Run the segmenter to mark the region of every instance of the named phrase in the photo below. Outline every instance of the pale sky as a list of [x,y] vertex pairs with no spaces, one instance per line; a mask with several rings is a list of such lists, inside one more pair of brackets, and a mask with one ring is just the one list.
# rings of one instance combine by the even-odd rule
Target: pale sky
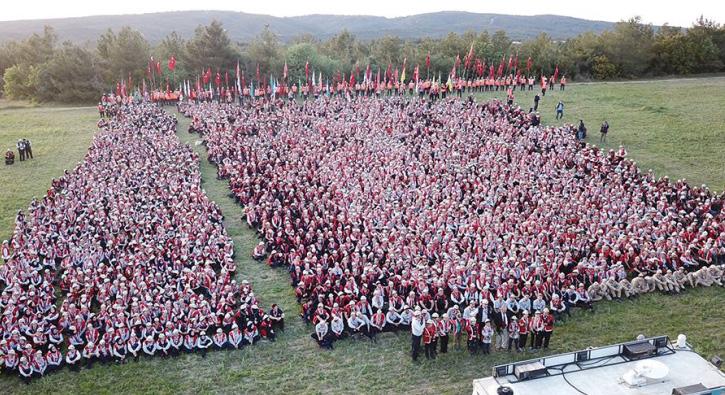
[[592,1],[588,0],[500,0],[496,1],[484,0],[333,0],[256,0],[252,1],[236,0],[176,0],[169,2],[146,0],[35,0],[15,1],[7,0],[0,13],[0,20],[40,19],[97,15],[128,14],[168,11],[193,10],[225,10],[281,16],[292,16],[316,14],[372,15],[392,17],[447,10],[522,15],[555,14],[596,20],[617,21],[638,15],[647,23],[689,26],[702,14],[720,23],[725,23],[725,1],[719,0],[656,1],[618,0]]

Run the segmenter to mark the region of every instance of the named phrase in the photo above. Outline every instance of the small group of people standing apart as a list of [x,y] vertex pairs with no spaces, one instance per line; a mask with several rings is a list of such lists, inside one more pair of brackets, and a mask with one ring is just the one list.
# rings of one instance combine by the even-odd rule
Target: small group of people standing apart
[[[18,156],[20,161],[24,161],[27,159],[33,159],[33,156],[31,142],[27,139],[24,138],[17,141],[16,145],[18,152]],[[15,155],[14,151],[9,147],[5,154],[5,164],[10,165],[14,164],[15,159]]]

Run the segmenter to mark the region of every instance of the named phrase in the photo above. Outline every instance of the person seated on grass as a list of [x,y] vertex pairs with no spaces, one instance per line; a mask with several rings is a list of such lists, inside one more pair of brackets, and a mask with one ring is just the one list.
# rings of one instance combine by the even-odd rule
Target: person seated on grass
[[14,164],[15,156],[15,154],[12,149],[8,149],[5,154],[5,163],[6,165],[10,165]]
[[264,242],[259,242],[255,248],[253,249],[252,258],[258,261],[264,260],[266,256],[266,251],[265,247]]

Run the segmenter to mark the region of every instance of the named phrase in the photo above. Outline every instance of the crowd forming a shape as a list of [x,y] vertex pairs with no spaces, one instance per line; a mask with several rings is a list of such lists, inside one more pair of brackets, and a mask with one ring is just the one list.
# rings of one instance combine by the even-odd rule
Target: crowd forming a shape
[[75,370],[83,364],[89,367],[96,361],[123,361],[142,355],[170,355],[185,351],[204,351],[208,348],[236,348],[253,343],[261,337],[274,338],[274,326],[282,317],[270,318],[259,306],[250,283],[236,283],[232,241],[224,229],[222,213],[201,189],[198,156],[175,136],[176,119],[155,105],[117,101],[113,117],[99,122],[100,128],[82,162],[55,180],[42,199],[33,199],[28,210],[17,213],[12,239],[3,244],[4,265],[0,266],[0,370],[17,372],[27,380],[66,365]]
[[329,322],[333,340],[352,332],[373,333],[408,325],[414,315],[443,316],[467,332],[471,322],[481,323],[503,307],[517,315],[551,308],[558,318],[573,306],[591,307],[592,301],[632,296],[649,291],[679,292],[686,286],[722,284],[725,244],[723,196],[681,180],[673,181],[639,169],[623,149],[605,151],[576,140],[574,127],[539,127],[536,115],[494,100],[487,103],[449,99],[434,102],[398,97],[384,99],[335,97],[303,102],[248,102],[245,106],[209,103],[183,103],[179,109],[192,119],[190,132],[200,132],[220,178],[228,179],[231,191],[244,207],[246,221],[262,238],[252,255],[272,265],[288,268],[305,320]]

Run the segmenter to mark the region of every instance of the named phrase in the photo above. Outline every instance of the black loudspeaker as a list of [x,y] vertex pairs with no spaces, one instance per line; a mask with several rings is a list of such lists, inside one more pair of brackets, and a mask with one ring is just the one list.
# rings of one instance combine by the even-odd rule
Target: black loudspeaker
[[580,351],[576,352],[575,357],[575,358],[577,362],[581,362],[586,361],[590,359],[590,355],[588,350],[583,350],[585,351]]
[[495,377],[502,377],[507,375],[508,373],[507,365],[503,365],[505,366],[500,366],[495,368]]
[[722,359],[718,356],[713,356],[710,361],[713,365],[719,369],[721,367],[722,363]]
[[709,389],[700,383],[697,384],[683,387],[673,388],[671,395],[679,395],[698,394]]
[[637,360],[647,358],[656,355],[657,348],[648,341],[643,342],[624,344],[622,355],[631,360]]

